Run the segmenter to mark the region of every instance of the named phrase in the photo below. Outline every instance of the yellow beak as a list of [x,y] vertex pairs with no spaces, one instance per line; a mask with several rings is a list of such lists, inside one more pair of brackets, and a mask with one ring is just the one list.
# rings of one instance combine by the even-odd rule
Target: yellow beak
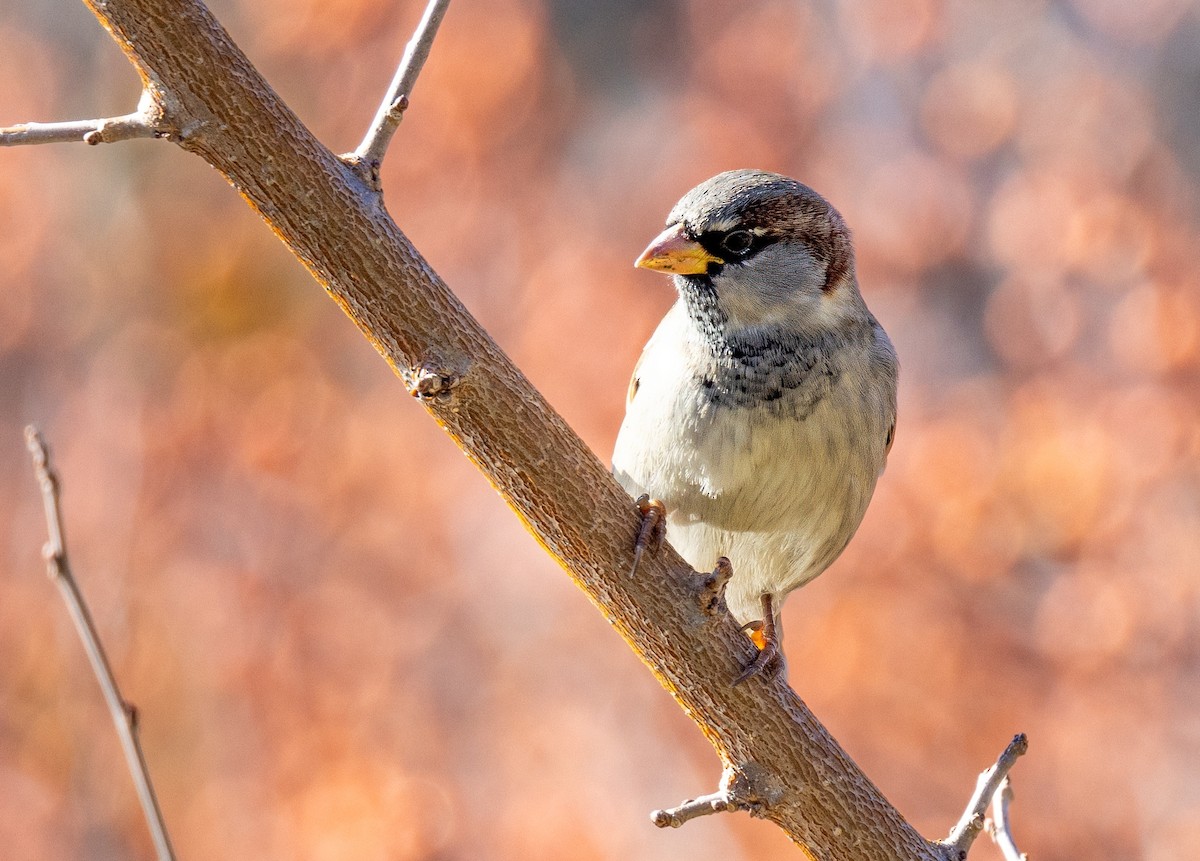
[[651,269],[676,274],[705,274],[710,263],[724,263],[722,259],[712,255],[698,243],[688,237],[682,225],[678,224],[668,228],[658,235],[635,262],[635,267]]

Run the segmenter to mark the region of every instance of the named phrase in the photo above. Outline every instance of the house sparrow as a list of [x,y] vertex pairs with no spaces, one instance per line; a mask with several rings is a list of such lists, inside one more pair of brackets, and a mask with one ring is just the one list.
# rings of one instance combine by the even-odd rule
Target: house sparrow
[[818,194],[798,181],[766,171],[738,170],[717,175],[688,192],[670,212],[665,229],[637,260],[635,266],[672,273],[679,297],[648,342],[635,369],[613,458],[614,475],[628,492],[657,501],[642,508],[650,523],[665,512],[666,536],[683,558],[698,571],[712,570],[724,556],[733,564],[724,597],[735,620],[756,632],[760,652],[734,684],[774,666],[782,668],[780,611],[785,595],[822,573],[841,553],[860,524],[894,438],[898,365],[893,346],[859,293],[850,234],[838,212]]

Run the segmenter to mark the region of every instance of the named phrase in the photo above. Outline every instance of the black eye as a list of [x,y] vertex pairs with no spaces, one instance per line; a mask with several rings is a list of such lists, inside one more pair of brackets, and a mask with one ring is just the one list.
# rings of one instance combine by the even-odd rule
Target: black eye
[[750,231],[741,229],[730,231],[720,241],[721,248],[736,257],[740,257],[748,252],[754,244],[754,236]]

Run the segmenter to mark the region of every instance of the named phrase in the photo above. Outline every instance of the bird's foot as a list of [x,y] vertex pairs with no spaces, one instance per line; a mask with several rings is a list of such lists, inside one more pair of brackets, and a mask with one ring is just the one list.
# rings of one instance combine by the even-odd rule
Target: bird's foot
[[702,576],[698,585],[698,597],[704,614],[710,616],[717,616],[725,611],[724,602],[724,594],[726,586],[733,575],[732,565],[726,557],[720,557],[711,573]]
[[745,624],[740,629],[754,644],[760,650],[767,648],[767,642],[764,633],[764,622],[756,620]]
[[[777,675],[782,668],[782,651],[776,641],[766,641],[751,663],[736,677],[732,684],[735,687],[755,676],[765,673],[770,677]],[[755,632],[750,638],[758,645],[760,638]]]
[[631,579],[635,577],[642,558],[646,550],[656,553],[665,539],[666,525],[666,512],[663,503],[650,497],[646,494],[642,494],[634,501],[642,517],[642,521],[635,545],[633,562],[629,575]]
[[752,661],[737,677],[731,684],[735,687],[755,676],[765,673],[772,677],[782,671],[784,664],[783,655],[776,626],[773,605],[773,597],[769,594],[763,594],[762,599],[763,620],[750,622],[743,626],[742,630],[747,632],[759,651]]

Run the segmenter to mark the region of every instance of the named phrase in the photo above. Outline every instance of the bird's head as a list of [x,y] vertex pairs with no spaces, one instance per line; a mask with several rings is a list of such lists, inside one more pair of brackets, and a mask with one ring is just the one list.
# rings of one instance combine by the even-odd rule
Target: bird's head
[[784,327],[810,332],[830,328],[849,315],[865,310],[854,278],[854,257],[849,231],[839,213],[825,199],[804,184],[778,174],[754,170],[734,170],[717,175],[688,192],[670,212],[666,228],[637,259],[635,266],[672,273],[691,315],[705,328],[715,327],[722,336],[733,336]]

